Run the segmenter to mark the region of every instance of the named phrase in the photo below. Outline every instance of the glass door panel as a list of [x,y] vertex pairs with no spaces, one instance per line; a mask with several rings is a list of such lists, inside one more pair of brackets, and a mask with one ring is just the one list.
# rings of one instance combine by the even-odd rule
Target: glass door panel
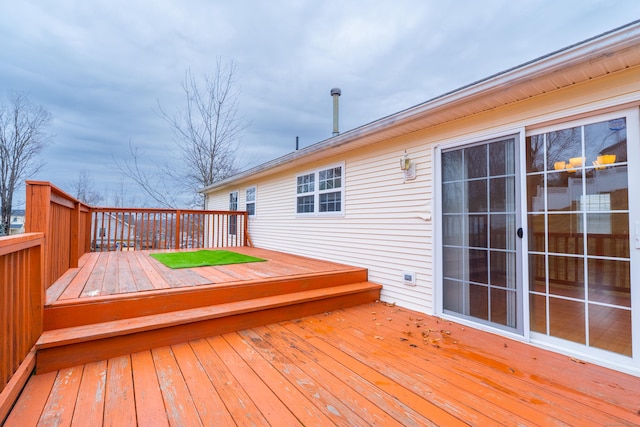
[[631,292],[629,219],[626,120],[620,118],[531,136],[526,139],[529,269],[530,321],[531,331],[631,357]]
[[518,255],[516,236],[517,205],[516,200],[516,139],[512,137],[477,144],[467,147],[442,152],[443,264],[443,309],[445,313],[509,330],[522,332],[521,314],[519,309],[520,289],[517,273]]

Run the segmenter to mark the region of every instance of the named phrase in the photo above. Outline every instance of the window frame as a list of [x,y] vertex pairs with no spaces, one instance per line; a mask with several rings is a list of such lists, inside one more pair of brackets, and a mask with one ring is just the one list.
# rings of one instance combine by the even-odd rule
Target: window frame
[[[256,215],[257,199],[257,186],[253,186],[247,187],[245,190],[245,209],[249,217],[255,217]],[[253,200],[249,200],[249,191],[253,189]],[[250,213],[249,209],[249,205],[253,205],[253,213]]]
[[[312,170],[305,171],[296,175],[295,188],[296,186],[295,201],[295,212],[296,216],[304,217],[315,216],[340,216],[344,215],[345,209],[344,205],[345,183],[345,163],[341,162],[323,166]],[[312,197],[313,203],[312,211],[304,212],[299,212],[299,201],[301,197]],[[321,174],[326,172],[335,170],[340,167],[339,186],[335,186],[335,176],[326,177],[321,181]],[[340,210],[329,210],[321,211],[323,204],[339,203]],[[322,201],[323,195],[327,195],[339,192],[339,196],[334,200]],[[300,185],[312,184],[312,189],[300,193]],[[304,182],[300,184],[298,179],[307,176],[313,176],[312,182]],[[331,188],[320,188],[322,184],[332,182]]]
[[[228,222],[228,234],[235,237],[238,233],[238,224],[237,215],[229,215]],[[239,192],[238,190],[234,190],[229,192],[229,211],[238,211]],[[232,197],[235,197],[235,202],[233,201]],[[235,209],[234,205],[235,204]]]

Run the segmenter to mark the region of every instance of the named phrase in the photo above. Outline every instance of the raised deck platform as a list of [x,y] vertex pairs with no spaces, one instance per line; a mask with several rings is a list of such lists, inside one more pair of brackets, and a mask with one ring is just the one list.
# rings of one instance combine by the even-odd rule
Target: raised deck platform
[[171,270],[150,257],[147,251],[90,253],[83,257],[79,268],[70,270],[48,290],[44,314],[44,332],[36,344],[37,356],[36,371],[40,373],[182,342],[373,301],[379,298],[381,286],[367,281],[367,271],[363,269],[255,248],[241,247],[232,250],[268,260],[265,262]]

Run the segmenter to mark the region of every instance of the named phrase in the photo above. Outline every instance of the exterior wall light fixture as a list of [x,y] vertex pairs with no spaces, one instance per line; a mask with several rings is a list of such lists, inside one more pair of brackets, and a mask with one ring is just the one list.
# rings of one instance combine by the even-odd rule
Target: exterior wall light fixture
[[415,164],[408,155],[405,151],[400,160],[400,169],[403,173],[404,177],[404,182],[415,179],[416,177],[416,168]]

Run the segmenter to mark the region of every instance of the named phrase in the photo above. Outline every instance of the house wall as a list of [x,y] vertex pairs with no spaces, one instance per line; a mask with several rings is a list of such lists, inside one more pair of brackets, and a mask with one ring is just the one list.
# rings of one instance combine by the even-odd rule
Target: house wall
[[[437,216],[429,217],[434,208],[432,201],[435,174],[432,158],[434,147],[479,140],[490,137],[518,133],[540,126],[612,109],[638,105],[640,101],[640,68],[636,67],[496,109],[338,155],[329,156],[322,161],[295,166],[259,180],[246,180],[209,192],[208,209],[228,209],[229,191],[239,191],[239,209],[244,209],[244,190],[253,185],[257,186],[256,216],[250,220],[249,229],[253,243],[260,247],[341,262],[369,269],[369,280],[383,284],[382,300],[434,314],[435,243],[434,228],[437,224]],[[345,164],[344,216],[314,216],[296,215],[296,175],[340,162]],[[398,162],[405,150],[416,164],[417,174],[415,180],[404,182]],[[416,272],[416,286],[408,286],[401,281],[403,271]],[[520,148],[524,151],[524,141],[520,140]]]

